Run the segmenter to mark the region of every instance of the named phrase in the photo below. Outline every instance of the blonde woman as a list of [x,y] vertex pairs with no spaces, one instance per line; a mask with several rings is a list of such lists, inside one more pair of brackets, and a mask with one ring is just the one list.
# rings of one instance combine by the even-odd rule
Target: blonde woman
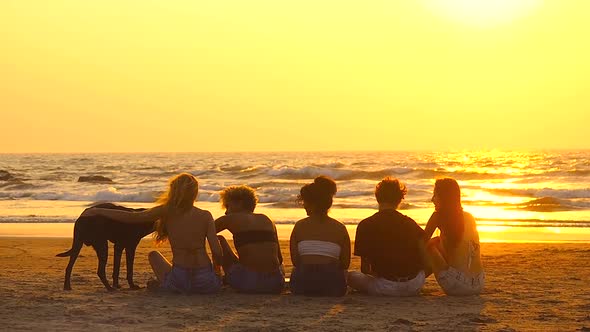
[[188,293],[214,293],[219,291],[221,287],[221,281],[215,273],[206,250],[205,239],[207,239],[213,255],[214,261],[220,261],[222,256],[222,250],[216,235],[214,220],[210,212],[194,206],[198,191],[198,182],[191,174],[183,173],[173,177],[170,181],[168,189],[157,201],[157,206],[144,211],[132,212],[118,210],[94,208],[86,210],[81,216],[101,215],[117,221],[129,223],[138,223],[156,220],[154,238],[158,244],[169,240],[173,256],[171,264],[159,251],[151,251],[148,256],[151,266],[162,288],[175,292]]

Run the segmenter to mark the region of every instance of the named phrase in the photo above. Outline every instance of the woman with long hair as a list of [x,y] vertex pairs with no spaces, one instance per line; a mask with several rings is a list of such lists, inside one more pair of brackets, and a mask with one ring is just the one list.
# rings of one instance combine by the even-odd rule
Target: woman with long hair
[[211,261],[206,250],[205,239],[207,239],[215,262],[222,259],[222,250],[216,235],[214,220],[210,212],[193,206],[198,194],[198,182],[191,174],[182,173],[170,179],[167,191],[163,193],[157,201],[155,207],[143,211],[135,212],[108,209],[94,208],[87,209],[81,216],[101,215],[117,221],[131,223],[139,223],[156,220],[154,238],[158,244],[168,241],[171,247],[173,256],[171,264],[159,251],[151,251],[148,256],[151,266],[161,287],[168,290],[185,293],[215,293],[221,289],[221,280],[214,272]]
[[[479,236],[474,218],[470,213],[463,211],[461,203],[461,193],[457,181],[451,178],[436,179],[432,201],[435,206],[435,211],[430,218],[426,226],[425,234],[428,241],[427,249],[431,267],[437,281],[447,295],[468,295],[479,294],[483,289],[485,277],[481,260]],[[430,238],[437,228],[440,230],[440,237]]]
[[350,261],[351,252],[350,241],[347,229],[343,224],[328,215],[329,210],[332,206],[333,198],[337,190],[336,183],[330,178],[323,176],[319,176],[311,183],[303,186],[300,191],[299,200],[302,204],[308,217],[300,220],[294,226],[290,239],[290,251],[293,268],[290,283],[292,293],[310,296],[344,296],[347,290],[346,276]]

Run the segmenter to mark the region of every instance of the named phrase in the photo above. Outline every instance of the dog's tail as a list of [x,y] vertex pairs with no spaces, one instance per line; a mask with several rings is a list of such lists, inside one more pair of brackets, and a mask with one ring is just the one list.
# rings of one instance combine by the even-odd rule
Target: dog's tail
[[78,232],[79,232],[76,226],[77,226],[77,220],[74,226],[74,229],[72,243],[72,247],[68,250],[64,252],[57,254],[56,257],[67,257],[71,256],[74,249],[76,243],[79,239],[79,235]]
[[57,254],[56,257],[69,257],[71,255],[72,249],[71,249],[67,251],[62,253]]

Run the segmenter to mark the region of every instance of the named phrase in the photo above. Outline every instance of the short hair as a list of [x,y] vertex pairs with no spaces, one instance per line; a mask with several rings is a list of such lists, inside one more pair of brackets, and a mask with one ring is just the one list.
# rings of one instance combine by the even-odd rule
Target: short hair
[[333,202],[333,197],[337,191],[337,187],[335,181],[328,177],[324,176],[319,176],[315,178],[313,183],[307,184],[301,188],[298,200],[308,206],[308,214],[315,213],[326,214],[331,207]]
[[227,208],[228,202],[240,202],[244,208],[250,210],[248,211],[253,212],[258,202],[258,198],[256,194],[254,189],[246,185],[242,185],[238,186],[230,186],[226,188],[220,192],[220,200],[223,208]]
[[392,203],[396,205],[399,205],[407,193],[407,189],[405,185],[395,178],[387,176],[389,177],[386,177],[376,185],[375,194],[378,203]]

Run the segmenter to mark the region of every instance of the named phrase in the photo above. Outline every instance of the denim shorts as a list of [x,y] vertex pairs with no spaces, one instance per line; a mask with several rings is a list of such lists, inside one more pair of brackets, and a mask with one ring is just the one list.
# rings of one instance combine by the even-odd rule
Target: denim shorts
[[309,296],[342,296],[346,294],[347,290],[347,284],[345,275],[346,271],[341,268],[338,264],[304,264],[293,268],[290,281],[290,289],[293,294]]
[[439,272],[434,275],[438,283],[447,295],[463,296],[480,294],[483,289],[485,281],[485,274],[483,271],[476,275],[471,276],[453,267],[447,269]]
[[242,293],[256,293],[279,294],[283,290],[284,284],[284,276],[278,267],[276,271],[268,272],[261,272],[252,270],[239,263],[236,263],[230,267],[226,274],[226,280],[231,287]]
[[222,284],[220,278],[215,274],[211,265],[198,268],[186,268],[178,266],[173,266],[171,271],[166,274],[161,287],[167,290],[174,292],[190,294],[192,293],[201,294],[209,294],[219,292]]

